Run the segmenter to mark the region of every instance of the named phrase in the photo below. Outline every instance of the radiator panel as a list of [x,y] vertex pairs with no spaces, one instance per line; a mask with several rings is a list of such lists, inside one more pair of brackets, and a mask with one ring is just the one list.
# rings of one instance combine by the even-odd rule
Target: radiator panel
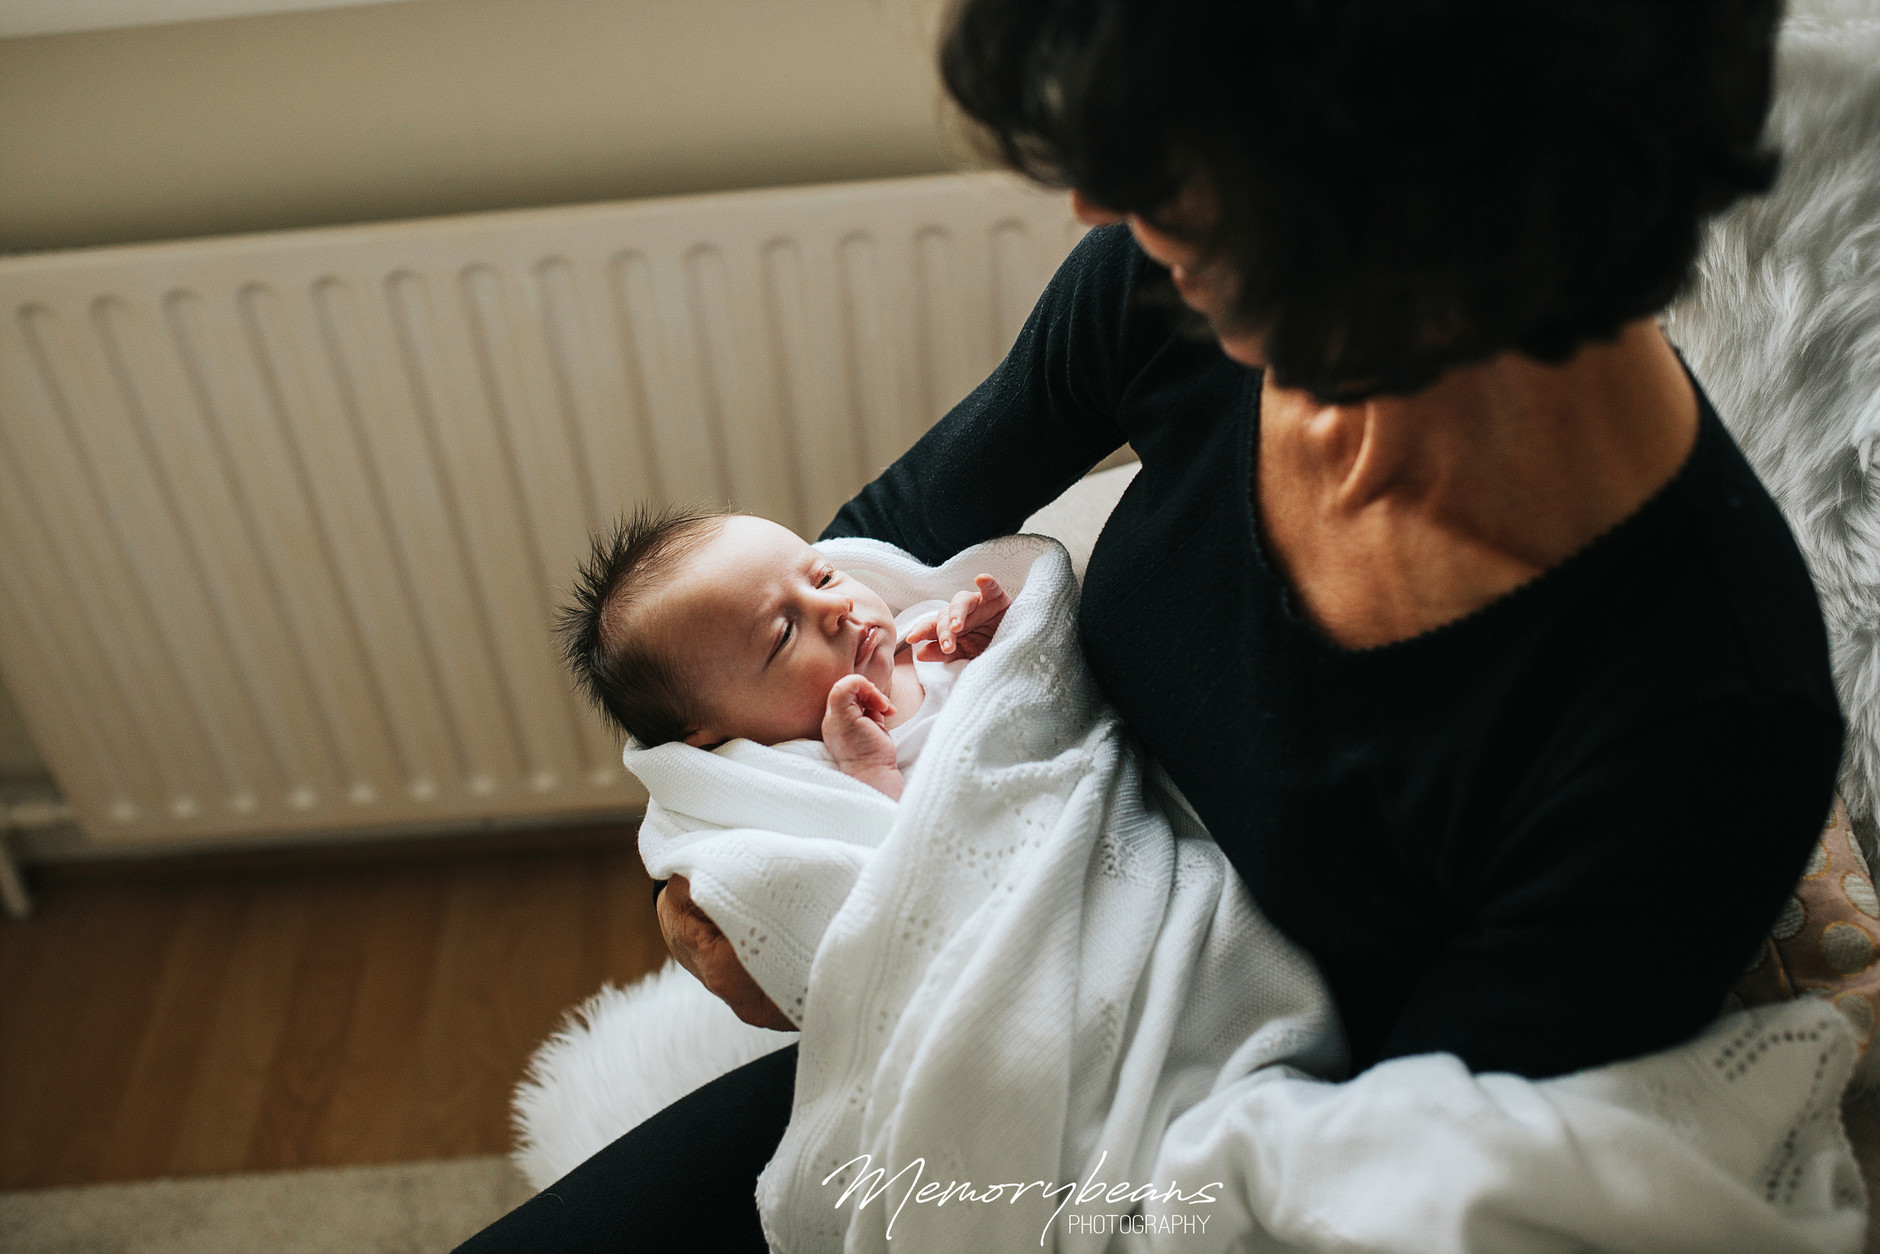
[[549,642],[551,614],[595,528],[638,501],[722,501],[814,534],[840,504],[991,370],[1079,230],[1062,200],[996,176],[952,176],[185,242],[0,259],[0,670],[90,839],[106,842],[390,829],[634,810],[644,799],[620,768],[615,737],[571,693]]

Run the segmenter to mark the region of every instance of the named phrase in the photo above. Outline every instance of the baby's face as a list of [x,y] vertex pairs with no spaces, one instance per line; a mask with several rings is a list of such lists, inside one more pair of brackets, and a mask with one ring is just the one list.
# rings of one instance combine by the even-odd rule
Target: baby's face
[[878,595],[833,567],[820,553],[784,527],[756,517],[734,515],[726,518],[717,534],[693,554],[660,595],[653,628],[660,648],[678,663],[687,685],[700,695],[704,725],[686,742],[707,747],[739,736],[766,744],[819,736],[831,687],[847,674],[860,673],[887,695],[891,690],[896,642],[893,614]]

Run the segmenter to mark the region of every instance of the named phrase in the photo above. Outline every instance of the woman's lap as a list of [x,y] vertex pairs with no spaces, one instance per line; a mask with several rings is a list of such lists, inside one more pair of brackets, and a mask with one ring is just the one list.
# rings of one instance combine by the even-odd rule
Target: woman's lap
[[563,1254],[600,1254],[649,1248],[699,1248],[766,1251],[754,1201],[755,1179],[774,1153],[790,1116],[797,1048],[793,1045],[748,1064],[691,1093],[616,1140],[560,1180],[458,1248],[456,1254],[512,1254],[548,1250]]

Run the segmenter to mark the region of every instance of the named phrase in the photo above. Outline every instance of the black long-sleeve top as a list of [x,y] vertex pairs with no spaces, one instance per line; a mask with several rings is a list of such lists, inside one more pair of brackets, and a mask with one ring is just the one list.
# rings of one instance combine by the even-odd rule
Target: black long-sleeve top
[[999,369],[841,512],[823,535],[880,537],[931,563],[1011,530],[1126,440],[1143,464],[1100,534],[1085,581],[1079,628],[1090,667],[1129,725],[1182,788],[1265,913],[1316,959],[1346,1025],[1355,1072],[1390,1056],[1448,1050],[1472,1067],[1541,1077],[1648,1052],[1687,1039],[1712,1018],[1793,884],[1829,806],[1844,735],[1814,588],[1784,521],[1699,389],[1700,433],[1684,467],[1629,518],[1541,576],[1464,618],[1408,640],[1362,651],[1339,647],[1303,617],[1263,546],[1253,495],[1261,377],[1132,298],[1148,262],[1123,226],[1093,231],[1062,266]]

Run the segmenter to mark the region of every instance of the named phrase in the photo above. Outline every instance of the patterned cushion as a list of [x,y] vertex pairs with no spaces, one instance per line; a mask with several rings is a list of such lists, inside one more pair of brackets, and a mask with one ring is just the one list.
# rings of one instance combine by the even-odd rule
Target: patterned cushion
[[1880,920],[1880,898],[1842,803],[1838,795],[1803,875],[1748,970],[1725,1001],[1726,1011],[1808,995],[1833,1001],[1854,1028],[1864,1054],[1880,1019]]

